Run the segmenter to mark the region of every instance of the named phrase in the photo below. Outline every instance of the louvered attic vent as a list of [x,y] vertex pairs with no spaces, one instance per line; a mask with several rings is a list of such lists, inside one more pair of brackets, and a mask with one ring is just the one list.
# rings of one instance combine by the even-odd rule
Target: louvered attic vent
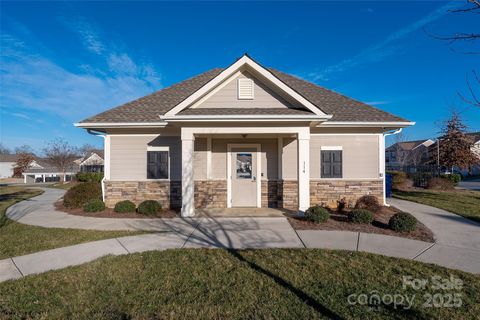
[[238,80],[238,99],[254,99],[254,81],[251,79],[245,78],[241,78],[239,79]]

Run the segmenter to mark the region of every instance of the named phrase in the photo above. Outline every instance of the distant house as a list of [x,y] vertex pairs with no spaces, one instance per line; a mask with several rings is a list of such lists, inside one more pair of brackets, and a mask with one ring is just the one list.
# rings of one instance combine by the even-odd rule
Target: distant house
[[421,140],[399,142],[392,145],[385,150],[385,154],[386,170],[397,170],[401,168],[401,167],[414,166],[425,164],[430,158],[430,148],[435,142],[430,139],[425,139]]
[[75,161],[76,164],[78,164],[80,173],[81,172],[103,172],[104,170],[104,155],[103,150],[95,150],[88,153],[88,154],[83,157],[76,160]]
[[[60,169],[56,167],[49,164],[46,160],[41,158],[37,158],[37,159],[33,161],[29,168],[22,173],[24,179],[24,183],[35,183],[54,182],[58,182],[63,174]],[[75,174],[79,171],[79,166],[74,163],[66,170],[63,181],[70,181]]]
[[0,178],[9,178],[13,177],[15,165],[18,158],[19,157],[15,154],[0,154]]

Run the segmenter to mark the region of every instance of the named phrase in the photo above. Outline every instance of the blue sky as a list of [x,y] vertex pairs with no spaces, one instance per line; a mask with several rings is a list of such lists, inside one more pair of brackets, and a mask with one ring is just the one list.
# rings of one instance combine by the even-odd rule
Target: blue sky
[[227,66],[245,52],[264,65],[280,69],[416,122],[415,126],[404,131],[409,139],[434,137],[438,131],[438,122],[447,117],[452,106],[462,111],[462,115],[471,130],[480,130],[480,110],[466,107],[457,96],[457,92],[466,90],[465,76],[480,67],[479,55],[461,54],[479,47],[480,43],[458,43],[450,45],[429,35],[448,35],[455,32],[479,32],[478,15],[452,14],[447,10],[464,5],[465,1],[447,2],[432,1],[416,2],[377,1],[373,2],[243,2],[207,2],[203,3],[163,2],[2,2],[0,10],[1,20],[0,142],[9,148],[27,143],[39,151],[48,140],[62,136],[75,145],[86,143],[101,145],[101,140],[73,127],[73,123],[92,115],[167,86],[212,68]]

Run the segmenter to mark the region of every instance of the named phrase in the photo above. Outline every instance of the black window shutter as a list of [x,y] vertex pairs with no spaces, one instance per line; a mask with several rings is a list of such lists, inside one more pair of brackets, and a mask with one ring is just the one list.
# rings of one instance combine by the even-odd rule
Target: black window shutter
[[168,151],[147,151],[147,179],[168,179],[168,174],[169,170],[168,165]]
[[321,178],[342,178],[342,150],[336,150],[332,151],[328,150],[322,150],[321,153]]

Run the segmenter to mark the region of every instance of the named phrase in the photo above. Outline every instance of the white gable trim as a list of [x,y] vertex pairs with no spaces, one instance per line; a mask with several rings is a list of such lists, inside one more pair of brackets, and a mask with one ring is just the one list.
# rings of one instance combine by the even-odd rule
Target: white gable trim
[[227,79],[244,66],[248,66],[257,72],[294,99],[318,116],[328,116],[321,111],[314,105],[280,80],[267,70],[254,61],[246,55],[244,55],[229,67],[223,71],[217,76],[210,81],[179,104],[167,112],[164,116],[173,116],[185,109]]
[[[85,165],[91,160],[99,162],[97,164],[97,165],[103,165],[104,163],[104,159],[97,154],[98,153],[92,152],[90,156],[84,160],[78,165],[82,166]],[[101,164],[100,163],[101,161]]]

